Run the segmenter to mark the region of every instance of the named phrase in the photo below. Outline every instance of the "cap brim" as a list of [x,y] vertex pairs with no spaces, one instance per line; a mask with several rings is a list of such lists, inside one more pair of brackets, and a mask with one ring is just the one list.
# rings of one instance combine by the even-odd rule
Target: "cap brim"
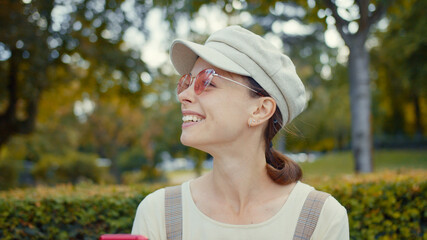
[[204,45],[199,44],[184,40],[175,40],[172,45],[170,55],[171,61],[178,73],[182,75],[185,74],[190,73],[198,57],[200,57],[212,65],[223,70],[245,76],[251,76],[248,72],[239,65],[230,59],[225,56],[217,50]]

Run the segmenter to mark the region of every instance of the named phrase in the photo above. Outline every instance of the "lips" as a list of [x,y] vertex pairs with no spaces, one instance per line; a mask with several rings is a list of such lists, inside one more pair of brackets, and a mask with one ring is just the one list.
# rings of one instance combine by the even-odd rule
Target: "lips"
[[200,122],[204,120],[205,118],[204,116],[196,112],[191,111],[187,110],[183,110],[182,112],[183,116],[182,118],[183,122],[183,127],[190,126]]

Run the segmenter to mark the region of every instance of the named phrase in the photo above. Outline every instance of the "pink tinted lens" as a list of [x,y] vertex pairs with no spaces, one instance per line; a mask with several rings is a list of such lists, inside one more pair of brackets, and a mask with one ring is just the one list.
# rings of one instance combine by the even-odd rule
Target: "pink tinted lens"
[[191,84],[191,76],[188,74],[184,75],[180,78],[180,79],[177,86],[177,94],[179,94],[189,87]]
[[197,95],[200,95],[210,83],[212,79],[214,71],[215,70],[209,69],[208,69],[201,71],[197,76],[195,82],[194,90]]

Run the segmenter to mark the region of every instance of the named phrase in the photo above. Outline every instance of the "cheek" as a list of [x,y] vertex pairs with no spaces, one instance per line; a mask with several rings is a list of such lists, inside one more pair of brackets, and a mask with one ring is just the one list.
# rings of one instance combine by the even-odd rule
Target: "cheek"
[[225,97],[223,100],[222,107],[218,113],[214,115],[215,117],[215,122],[220,122],[223,124],[232,128],[235,128],[237,124],[238,125],[243,125],[246,123],[249,116],[248,111],[248,106],[246,100],[247,99],[233,98],[229,98]]

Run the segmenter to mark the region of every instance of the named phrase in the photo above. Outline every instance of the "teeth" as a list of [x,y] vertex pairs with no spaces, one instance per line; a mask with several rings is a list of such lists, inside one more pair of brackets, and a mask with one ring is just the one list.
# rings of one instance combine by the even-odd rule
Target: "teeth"
[[183,122],[199,122],[203,120],[203,119],[195,115],[186,115],[182,117]]

